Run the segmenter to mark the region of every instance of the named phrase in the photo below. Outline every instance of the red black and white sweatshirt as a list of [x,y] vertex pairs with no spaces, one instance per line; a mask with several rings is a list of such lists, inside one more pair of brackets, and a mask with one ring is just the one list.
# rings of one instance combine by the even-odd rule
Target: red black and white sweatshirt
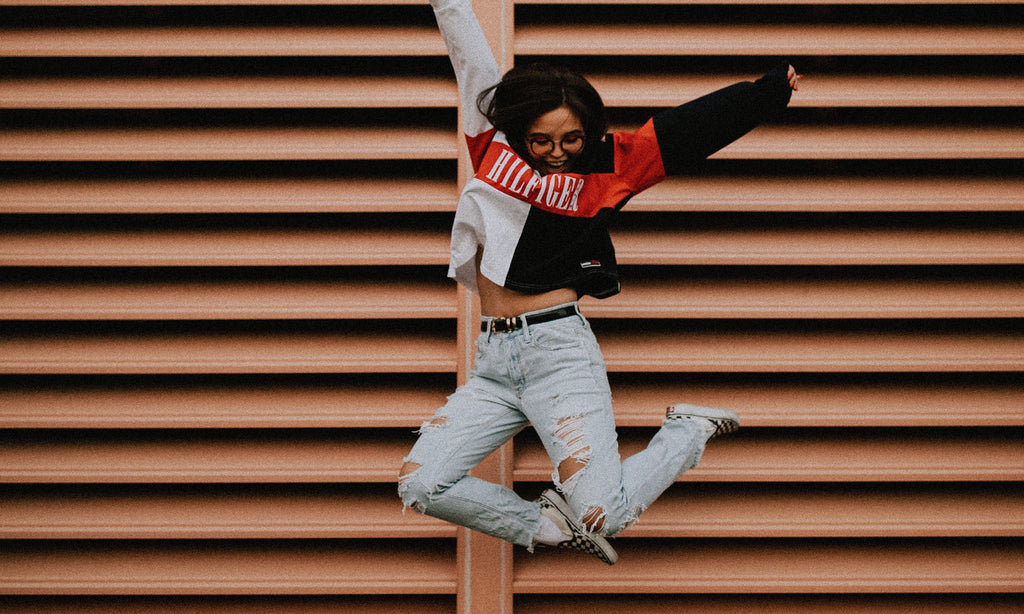
[[464,131],[474,172],[460,196],[452,231],[449,276],[476,292],[477,254],[481,273],[493,283],[529,295],[567,287],[574,288],[579,296],[609,297],[620,291],[615,253],[607,228],[613,216],[631,197],[672,174],[684,170],[737,139],[788,104],[791,92],[784,63],[755,82],[741,82],[656,115],[636,131],[609,133],[593,154],[585,157],[586,168],[576,168],[570,173],[539,174],[510,147],[505,135],[495,130],[480,112],[476,102],[480,93],[500,81],[501,75],[468,0],[431,0],[458,82]]

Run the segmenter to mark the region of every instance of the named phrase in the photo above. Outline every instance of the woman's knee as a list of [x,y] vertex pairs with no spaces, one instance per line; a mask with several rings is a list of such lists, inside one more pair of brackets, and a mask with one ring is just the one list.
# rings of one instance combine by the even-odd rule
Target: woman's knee
[[447,472],[437,472],[432,465],[418,463],[407,459],[401,469],[398,478],[398,494],[404,505],[421,514],[428,513],[428,506],[440,497],[457,482],[458,478]]
[[577,496],[580,513],[579,521],[590,532],[604,536],[612,537],[635,523],[642,510],[635,507],[626,502],[624,496],[613,496],[589,498]]
[[643,510],[640,506],[627,505],[615,508],[613,512],[606,517],[605,526],[603,534],[607,536],[614,536],[618,534],[636,523]]
[[418,474],[422,468],[420,464],[407,460],[403,465],[399,473],[398,482],[398,494],[403,503],[404,507],[408,507],[421,514],[425,513],[430,494],[427,489],[420,480],[416,479]]

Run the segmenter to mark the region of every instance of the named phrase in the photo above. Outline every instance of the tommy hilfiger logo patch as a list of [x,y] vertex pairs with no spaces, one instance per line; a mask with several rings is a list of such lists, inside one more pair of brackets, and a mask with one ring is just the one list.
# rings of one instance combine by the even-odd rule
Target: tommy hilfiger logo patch
[[583,269],[593,268],[597,268],[601,266],[601,262],[596,260],[591,260],[587,261],[580,262],[580,267]]

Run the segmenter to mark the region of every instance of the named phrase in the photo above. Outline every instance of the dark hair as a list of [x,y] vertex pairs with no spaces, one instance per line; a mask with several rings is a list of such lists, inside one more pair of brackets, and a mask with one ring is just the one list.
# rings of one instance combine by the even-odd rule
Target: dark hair
[[508,71],[499,83],[482,92],[478,99],[478,107],[496,129],[506,134],[511,145],[520,155],[524,155],[526,133],[530,125],[540,116],[564,105],[574,112],[582,124],[585,132],[584,155],[591,149],[590,145],[603,139],[607,126],[604,104],[599,94],[583,76],[571,70],[542,63],[535,63],[521,67],[516,67]]

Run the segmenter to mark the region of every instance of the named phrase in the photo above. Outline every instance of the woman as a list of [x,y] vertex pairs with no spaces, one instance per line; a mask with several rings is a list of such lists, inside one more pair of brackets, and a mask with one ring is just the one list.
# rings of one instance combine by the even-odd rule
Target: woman
[[[398,492],[407,507],[529,548],[546,545],[582,550],[612,565],[618,556],[606,539],[629,527],[664,490],[698,462],[708,439],[738,429],[739,419],[732,411],[682,404],[669,407],[661,427],[644,450],[621,461],[604,362],[589,325],[575,302],[583,294],[605,299],[619,291],[615,254],[607,229],[612,217],[632,196],[717,151],[787,105],[798,78],[791,66],[781,65],[756,82],[739,83],[653,117],[639,130],[606,135],[604,108],[599,95],[584,77],[543,64],[514,69],[502,77],[467,0],[431,0],[459,85],[464,130],[475,173],[461,195],[452,231],[450,275],[479,295],[483,317],[475,364],[469,379],[424,426],[401,471]],[[530,423],[534,427],[553,462],[555,489],[545,491],[538,501],[526,501],[508,488],[466,475],[468,471]]]

